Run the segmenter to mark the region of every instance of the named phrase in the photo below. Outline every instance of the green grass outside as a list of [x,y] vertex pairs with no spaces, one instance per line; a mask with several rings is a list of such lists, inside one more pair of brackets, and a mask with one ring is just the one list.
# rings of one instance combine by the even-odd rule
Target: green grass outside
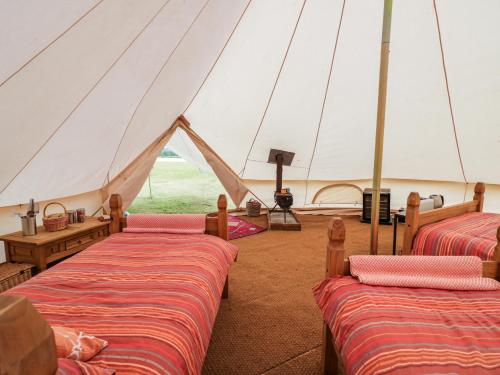
[[[217,211],[217,199],[220,193],[225,193],[224,188],[216,176],[211,172],[207,172],[201,171],[196,167],[186,162],[165,162],[157,161],[154,166],[150,174],[152,198],[150,198],[148,181],[146,181],[139,194],[127,211],[131,213],[207,213]],[[228,196],[228,200],[230,208],[234,207]]]

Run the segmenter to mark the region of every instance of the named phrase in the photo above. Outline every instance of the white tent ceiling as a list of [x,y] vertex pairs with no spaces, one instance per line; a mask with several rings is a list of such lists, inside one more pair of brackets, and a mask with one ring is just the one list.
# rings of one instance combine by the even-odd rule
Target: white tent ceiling
[[[274,180],[274,166],[266,163],[270,147],[296,152],[293,165],[285,170],[286,179],[320,181],[370,179],[372,172],[383,1],[379,0],[191,0],[84,0],[73,2],[58,0],[0,1],[0,206],[14,205],[31,197],[41,200],[99,190],[116,176],[184,112],[194,130],[244,180]],[[384,178],[443,181],[479,181],[500,185],[500,22],[500,0],[436,0],[442,39],[440,43],[433,0],[399,0],[394,2],[383,173]],[[454,119],[453,125],[443,65],[442,46]]]

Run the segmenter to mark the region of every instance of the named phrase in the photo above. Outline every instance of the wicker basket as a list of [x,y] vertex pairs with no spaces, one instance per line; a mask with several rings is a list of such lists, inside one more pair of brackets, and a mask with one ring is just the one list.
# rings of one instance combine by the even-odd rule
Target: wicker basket
[[18,263],[4,263],[0,265],[0,293],[5,291],[31,278],[32,274],[31,270],[34,266],[30,264]]
[[251,199],[246,203],[246,207],[247,215],[251,217],[255,217],[260,216],[261,203],[253,199]]
[[[46,230],[50,232],[53,232],[65,229],[67,228],[68,220],[66,207],[60,203],[56,202],[51,202],[45,206],[43,213],[43,224]],[[46,215],[47,208],[52,205],[58,205],[62,207],[65,213],[61,213]]]

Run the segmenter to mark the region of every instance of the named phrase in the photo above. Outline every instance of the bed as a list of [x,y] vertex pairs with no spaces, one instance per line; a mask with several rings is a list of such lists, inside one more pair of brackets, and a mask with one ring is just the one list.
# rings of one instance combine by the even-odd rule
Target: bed
[[420,255],[471,255],[478,256],[483,260],[493,260],[500,261],[500,243],[498,239],[500,235],[500,214],[482,212],[485,188],[484,183],[477,183],[474,188],[475,193],[472,201],[437,209],[419,212],[420,200],[419,194],[414,192],[408,195],[404,238],[402,254],[407,255],[411,254]]
[[116,370],[118,374],[200,374],[222,295],[227,297],[228,289],[227,277],[229,268],[237,255],[237,248],[226,241],[227,235],[227,203],[224,196],[219,197],[217,214],[206,216],[206,234],[122,233],[127,221],[123,216],[120,196],[114,194],[110,200],[112,222],[109,226],[114,234],[77,255],[53,267],[21,285],[6,292],[6,294],[26,296],[51,325],[76,328],[107,341],[109,345],[87,363]]
[[[476,374],[500,374],[500,290],[455,290],[368,285],[350,276],[351,264],[344,257],[343,243],[345,238],[345,229],[341,218],[334,218],[328,228],[329,241],[327,252],[327,278],[313,288],[313,292],[324,319],[322,359],[324,374],[337,374],[340,368],[344,374],[440,374],[445,373]],[[484,277],[494,278],[498,276],[498,263],[494,261],[481,261],[474,257],[467,257],[479,262],[479,273]],[[491,279],[480,279],[493,283]],[[373,259],[380,256],[366,256]],[[436,257],[422,257],[428,260]]]

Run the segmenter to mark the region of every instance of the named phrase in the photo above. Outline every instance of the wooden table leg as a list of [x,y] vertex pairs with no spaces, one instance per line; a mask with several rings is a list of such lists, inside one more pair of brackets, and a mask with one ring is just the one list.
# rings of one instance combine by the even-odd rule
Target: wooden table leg
[[35,257],[35,264],[37,268],[38,271],[41,272],[47,269],[47,265],[46,258],[45,249],[41,248],[42,249],[37,249]]
[[10,247],[9,243],[4,243],[4,250],[6,261],[6,262],[10,262],[10,252],[9,247]]

